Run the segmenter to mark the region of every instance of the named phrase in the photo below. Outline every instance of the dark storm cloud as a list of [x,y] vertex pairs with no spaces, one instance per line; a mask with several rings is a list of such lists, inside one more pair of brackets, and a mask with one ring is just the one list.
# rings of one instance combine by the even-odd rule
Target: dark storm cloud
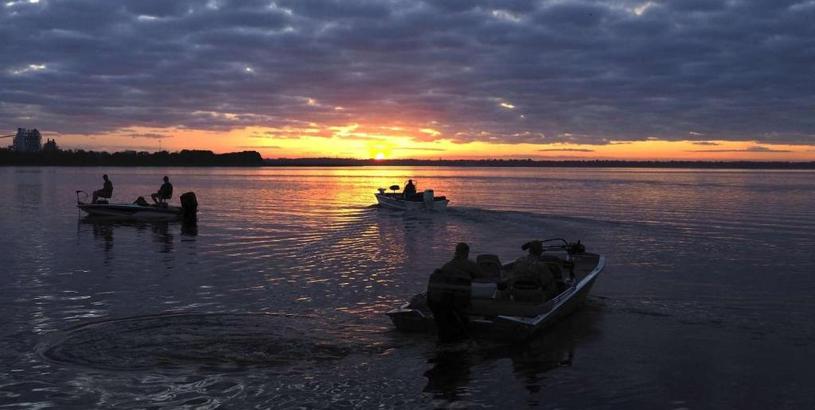
[[815,143],[815,23],[815,4],[811,1],[716,0],[646,1],[395,0],[165,1],[42,0],[37,3],[10,1],[0,6],[0,124],[7,129],[28,125],[65,133],[95,133],[135,126],[222,129],[250,126],[301,127],[308,123],[331,124],[401,122],[440,131],[440,135],[416,135],[424,140],[437,138],[512,142],[605,144],[615,140],[749,140],[761,143]]
[[282,147],[275,145],[243,145],[238,147],[238,148],[249,149],[278,149]]
[[716,149],[694,150],[688,151],[691,152],[722,153],[744,152],[761,153],[786,153],[791,152],[790,150],[776,149],[771,148],[763,146],[753,146],[743,149]]
[[165,139],[173,137],[170,135],[161,134],[157,133],[131,133],[125,135],[131,138],[152,139]]
[[592,149],[574,148],[552,148],[550,149],[538,149],[539,152],[593,152],[596,151]]

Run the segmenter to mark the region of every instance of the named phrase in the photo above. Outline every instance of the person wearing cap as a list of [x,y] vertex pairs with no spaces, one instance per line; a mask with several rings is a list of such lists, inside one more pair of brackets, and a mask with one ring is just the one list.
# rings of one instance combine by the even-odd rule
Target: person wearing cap
[[161,186],[158,192],[151,194],[152,199],[156,204],[164,202],[172,197],[173,188],[172,184],[170,184],[168,176],[164,176],[163,179],[164,183]]
[[528,255],[521,257],[515,261],[511,270],[509,271],[508,280],[509,287],[516,297],[525,294],[524,299],[528,296],[534,298],[540,298],[546,300],[554,296],[557,291],[557,281],[562,279],[559,270],[542,260],[543,248],[543,242],[535,240],[525,244],[522,248],[528,250]]
[[470,305],[471,285],[472,279],[480,276],[480,270],[477,264],[469,259],[469,246],[465,243],[457,243],[452,260],[433,272],[429,279],[427,297],[429,307],[433,313],[438,332],[439,340],[443,342],[453,341],[461,338],[466,335],[466,328],[467,322],[463,310]]
[[403,196],[404,198],[409,199],[416,195],[417,190],[415,185],[412,179],[410,179],[405,186],[403,192]]
[[94,191],[92,194],[92,203],[97,203],[98,198],[112,198],[113,186],[107,174],[105,174],[102,177],[104,181],[103,188],[99,190]]

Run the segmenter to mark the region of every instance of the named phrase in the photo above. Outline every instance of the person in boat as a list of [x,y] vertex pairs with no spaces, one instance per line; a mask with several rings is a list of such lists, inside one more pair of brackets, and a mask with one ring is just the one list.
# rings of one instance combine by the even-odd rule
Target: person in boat
[[159,204],[157,203],[162,203],[171,198],[173,190],[173,187],[169,180],[168,176],[164,176],[163,179],[164,183],[161,186],[158,192],[151,194],[151,197],[154,203]]
[[92,194],[92,203],[97,203],[98,198],[111,198],[113,190],[113,185],[106,173],[102,177],[104,181],[102,189],[94,191]]
[[529,253],[515,261],[507,279],[509,288],[516,300],[527,299],[533,301],[537,299],[548,300],[556,295],[560,287],[558,283],[563,281],[560,269],[550,262],[542,261],[543,247],[543,242],[535,240],[525,244],[522,248],[527,249]]
[[427,302],[433,314],[438,331],[439,340],[443,342],[454,341],[466,336],[466,328],[467,322],[463,310],[470,305],[471,285],[472,279],[481,276],[480,269],[476,263],[469,259],[469,246],[465,243],[458,243],[452,260],[433,272],[429,279],[427,295]]
[[403,196],[405,199],[409,199],[413,198],[416,194],[417,190],[415,185],[412,179],[410,179],[405,186],[403,192]]

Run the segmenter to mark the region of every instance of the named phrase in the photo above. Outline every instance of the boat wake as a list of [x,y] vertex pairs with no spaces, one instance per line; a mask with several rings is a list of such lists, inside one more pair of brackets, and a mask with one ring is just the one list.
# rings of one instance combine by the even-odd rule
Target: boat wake
[[[209,368],[230,369],[249,367],[278,367],[340,360],[353,352],[367,349],[345,339],[316,336],[307,330],[308,326],[294,327],[291,315],[255,314],[160,314],[89,323],[60,333],[38,347],[39,355],[51,361],[108,370],[132,370],[197,366]],[[298,316],[297,321],[318,319]]]

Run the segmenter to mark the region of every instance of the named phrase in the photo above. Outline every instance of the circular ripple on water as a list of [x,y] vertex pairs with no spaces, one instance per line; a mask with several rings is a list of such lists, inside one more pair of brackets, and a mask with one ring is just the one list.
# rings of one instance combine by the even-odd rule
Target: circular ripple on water
[[[161,367],[197,366],[235,368],[250,366],[287,366],[307,362],[338,360],[352,353],[352,347],[332,338],[321,338],[311,334],[308,322],[316,319],[293,316],[262,314],[163,314],[97,322],[77,327],[55,336],[38,347],[39,353],[48,360],[105,369],[134,370]],[[291,325],[300,322],[298,327]]]

